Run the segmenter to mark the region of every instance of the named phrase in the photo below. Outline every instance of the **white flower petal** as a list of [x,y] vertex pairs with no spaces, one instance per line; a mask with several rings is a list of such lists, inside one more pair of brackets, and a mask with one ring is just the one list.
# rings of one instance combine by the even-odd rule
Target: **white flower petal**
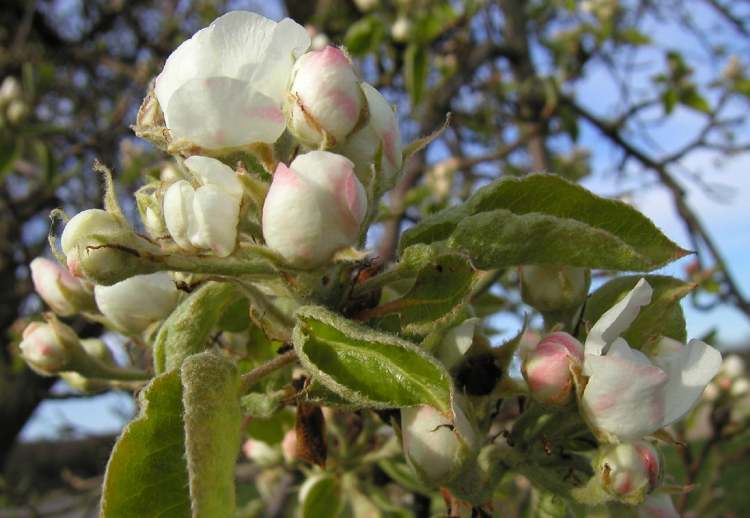
[[187,250],[193,249],[189,237],[195,226],[195,221],[193,213],[193,201],[195,192],[190,183],[184,180],[180,180],[169,187],[164,195],[163,208],[165,223],[172,238],[180,248]]
[[630,349],[623,340],[618,340],[613,346],[613,350],[605,356],[587,354],[584,361],[585,367],[590,376],[582,397],[583,409],[594,428],[605,431],[623,439],[633,439],[642,437],[661,428],[665,413],[664,387],[667,383],[667,376],[665,372],[651,364],[640,352]]
[[262,62],[277,26],[275,22],[257,14],[245,11],[232,11],[222,16],[181,44],[168,58],[162,71],[155,80],[155,92],[160,105],[164,111],[173,94],[184,84],[193,79],[223,76],[236,79],[250,80],[258,64]]
[[652,289],[645,279],[641,279],[627,295],[601,316],[591,329],[585,343],[585,351],[587,355],[600,355],[605,351],[606,347],[624,332],[636,318],[641,307],[651,303]]
[[165,318],[171,311],[177,303],[179,294],[171,277],[165,272],[159,272],[152,274],[135,276],[110,286],[96,286],[94,290],[97,305],[101,312],[118,327],[128,332],[135,333],[142,331],[151,323]]
[[197,224],[195,230],[190,236],[191,243],[198,248],[210,249],[219,257],[225,257],[233,253],[236,243],[240,204],[239,200],[216,185],[210,184],[201,187],[196,190],[193,205],[193,210]]
[[241,182],[233,170],[222,162],[213,158],[197,155],[193,155],[184,161],[185,166],[199,177],[202,185],[214,185],[220,188],[237,199],[241,199],[243,192],[243,187]]
[[207,149],[217,149],[234,147],[256,142],[274,143],[284,130],[284,118],[280,108],[275,101],[253,89],[251,84],[245,81],[223,77],[212,77],[201,79],[193,79],[186,82],[175,91],[164,110],[167,124],[175,139],[184,139]]
[[253,87],[281,104],[284,100],[294,61],[310,48],[311,41],[308,32],[301,26],[289,18],[285,18],[277,24],[262,62],[255,70],[252,79]]
[[667,373],[669,380],[665,388],[665,400],[666,412],[664,418],[663,426],[670,424],[685,415],[700,398],[706,386],[718,372],[721,366],[722,359],[719,351],[699,340],[691,340],[687,345],[676,351],[672,346],[671,342],[680,343],[667,338],[665,346],[659,346],[661,354],[657,354],[653,359],[654,364],[661,368]]

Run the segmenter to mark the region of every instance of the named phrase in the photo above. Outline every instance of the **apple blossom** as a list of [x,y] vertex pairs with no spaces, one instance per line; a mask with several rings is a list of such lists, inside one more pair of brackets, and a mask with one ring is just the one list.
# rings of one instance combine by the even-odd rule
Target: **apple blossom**
[[592,327],[586,340],[583,374],[589,378],[581,398],[583,414],[595,429],[620,439],[636,439],[652,433],[678,420],[690,410],[700,397],[705,387],[719,370],[722,357],[717,350],[698,340],[692,340],[685,346],[670,338],[662,338],[650,359],[641,351],[633,349],[620,336],[636,318],[641,307],[650,303],[652,290],[646,280],[642,278],[627,295],[604,314]]
[[212,250],[215,255],[225,258],[235,250],[243,189],[242,185],[232,169],[214,158],[194,155],[186,159],[184,163],[188,170],[193,173],[199,186],[195,188],[186,180],[179,180],[171,185],[164,194],[163,209],[166,226],[171,236],[180,248],[187,250],[202,249]]
[[425,480],[435,484],[444,484],[461,473],[462,469],[468,460],[474,456],[479,445],[479,435],[470,421],[462,407],[462,400],[457,399],[453,405],[454,421],[432,407],[426,405],[401,409],[401,425],[404,454],[417,473]]
[[534,348],[527,352],[522,365],[522,372],[527,382],[531,396],[539,402],[550,405],[563,405],[570,401],[573,385],[571,367],[575,365],[581,365],[583,361],[583,347],[579,341],[567,333],[561,332],[555,332],[544,337]]
[[584,268],[562,267],[543,265],[527,265],[519,268],[519,274],[521,281],[521,290],[522,298],[525,303],[542,312],[550,312],[576,308],[582,305],[586,298],[590,282],[590,271]]
[[360,234],[360,226],[367,211],[367,199],[365,189],[355,175],[351,161],[340,155],[324,151],[313,151],[296,157],[288,167],[282,163],[278,165],[263,207],[262,226],[264,237],[268,246],[280,254],[290,263],[299,267],[316,267],[330,259],[337,250],[355,244]]
[[644,440],[613,445],[609,445],[602,448],[597,461],[596,472],[603,489],[620,500],[631,503],[641,503],[646,495],[655,489],[661,477],[661,467],[662,463],[658,450],[652,445]]
[[378,180],[379,192],[383,192],[393,186],[402,167],[402,148],[401,137],[395,112],[393,108],[378,90],[363,81],[361,87],[367,103],[367,109],[369,116],[367,124],[353,133],[336,149],[355,163],[357,176],[367,185],[371,181],[372,168],[376,166],[376,171],[382,176]]
[[292,80],[286,106],[289,130],[295,137],[307,146],[315,147],[323,145],[331,146],[344,140],[355,127],[360,119],[363,104],[363,96],[351,61],[342,50],[332,46],[306,53],[296,61],[292,74]]
[[104,316],[120,329],[128,333],[139,333],[152,323],[161,320],[167,316],[177,304],[179,292],[168,273],[164,272],[158,272],[152,274],[135,276],[110,286],[96,286],[94,292],[97,305]]
[[65,342],[66,338],[59,333],[48,323],[32,322],[24,329],[22,339],[19,345],[22,357],[33,370],[43,375],[50,376],[64,370],[70,361],[70,352]]
[[54,312],[61,316],[70,316],[93,306],[92,292],[86,282],[75,277],[65,268],[61,266],[55,261],[42,257],[36,257],[30,264],[31,275],[35,290],[45,303],[51,307]]
[[285,127],[282,107],[294,60],[308,49],[311,42],[306,30],[288,17],[278,23],[251,12],[233,11],[222,16],[181,44],[168,58],[163,70],[156,79],[154,91],[163,112],[166,125],[175,140],[189,143],[208,149],[230,148],[259,142],[274,143],[283,132]]

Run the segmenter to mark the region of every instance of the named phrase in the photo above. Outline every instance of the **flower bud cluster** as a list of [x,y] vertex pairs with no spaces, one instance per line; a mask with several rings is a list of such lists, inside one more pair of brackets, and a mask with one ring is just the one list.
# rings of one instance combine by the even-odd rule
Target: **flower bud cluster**
[[[152,207],[141,210],[145,225],[152,237],[166,229],[173,242],[186,253],[211,253],[221,258],[231,255],[237,247],[238,230],[242,225],[243,187],[238,175],[216,158],[239,151],[254,153],[276,143],[285,131],[293,137],[301,153],[290,162],[276,162],[273,181],[263,208],[262,228],[266,243],[295,267],[316,267],[328,261],[337,250],[356,244],[367,212],[368,190],[378,196],[394,185],[402,166],[401,140],[395,112],[379,91],[360,79],[351,60],[342,49],[328,45],[312,49],[309,32],[288,18],[277,23],[252,13],[236,11],[220,17],[175,50],[156,79],[153,94],[143,104],[137,127],[143,136],[168,134],[168,149],[189,156],[183,163],[193,178],[171,181],[163,194],[162,215]],[[269,165],[267,152],[262,161]]]
[[23,91],[20,83],[15,77],[6,76],[0,85],[0,127],[8,124],[12,126],[16,126],[23,122],[30,113],[30,108],[23,95]]

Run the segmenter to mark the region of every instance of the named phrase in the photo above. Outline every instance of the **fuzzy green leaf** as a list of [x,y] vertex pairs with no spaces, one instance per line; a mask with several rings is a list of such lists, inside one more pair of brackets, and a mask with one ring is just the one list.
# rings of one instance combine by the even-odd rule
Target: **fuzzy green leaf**
[[[399,315],[402,330],[409,334],[426,334],[433,329],[436,323],[450,316],[462,306],[470,292],[476,278],[474,270],[467,257],[452,252],[425,259],[418,271],[413,285],[403,296],[370,310],[369,315],[381,317],[393,314]],[[405,252],[404,257],[412,254]]]
[[184,427],[182,412],[182,388],[178,371],[172,371],[153,379],[140,396],[140,415],[126,427],[116,443],[107,466],[103,489],[101,517],[106,518],[128,518],[136,516],[143,518],[182,518],[191,514],[187,463],[185,458]]
[[235,500],[234,468],[239,451],[241,419],[239,396],[240,381],[238,371],[232,362],[220,355],[209,351],[188,357],[181,366],[181,375],[183,394],[185,446],[193,518],[213,516],[234,516]]
[[211,332],[221,319],[228,304],[238,300],[234,287],[225,283],[209,282],[197,289],[174,310],[162,325],[154,344],[154,359],[155,369],[158,373],[179,368],[184,359],[193,354],[203,351],[207,346]]
[[308,306],[298,310],[293,342],[301,362],[315,380],[345,400],[362,407],[386,408],[405,407],[424,404],[430,405],[448,415],[451,411],[451,381],[448,373],[438,361],[414,345],[394,335],[378,332],[348,320],[321,307]]
[[613,279],[594,292],[587,301],[583,318],[592,325],[611,307],[636,285],[640,278],[645,278],[653,289],[652,302],[641,309],[639,315],[623,335],[626,340],[632,347],[639,348],[652,342],[662,336],[673,338],[683,343],[686,342],[686,325],[680,301],[686,295],[694,289],[693,285],[684,283],[678,279],[666,276],[646,275],[647,276],[633,275]]
[[478,269],[500,268],[524,264],[550,264],[619,270],[651,270],[688,254],[667,238],[649,219],[625,203],[596,196],[582,187],[554,175],[537,174],[518,179],[512,178],[500,180],[478,190],[464,205],[443,211],[427,218],[404,233],[400,246],[402,250],[416,243],[432,243],[440,241],[449,248],[467,254]]
[[305,481],[300,490],[300,503],[299,514],[300,518],[316,518],[324,516],[334,518],[340,515],[343,506],[341,482],[334,476],[327,474],[320,474],[312,477]]

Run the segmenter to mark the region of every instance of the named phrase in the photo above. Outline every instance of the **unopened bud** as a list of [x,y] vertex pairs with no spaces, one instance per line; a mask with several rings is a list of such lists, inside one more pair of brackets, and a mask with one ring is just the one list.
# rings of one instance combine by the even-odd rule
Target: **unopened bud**
[[243,443],[242,450],[244,455],[250,460],[262,468],[272,467],[278,465],[282,460],[282,455],[278,448],[272,446],[262,441],[254,439],[248,439]]
[[446,416],[432,407],[426,405],[401,409],[401,420],[403,447],[406,458],[420,477],[430,483],[442,485],[459,476],[467,462],[476,455],[478,446],[478,435],[458,402],[454,407],[455,418],[453,422]]
[[391,28],[391,35],[394,41],[398,42],[403,43],[409,40],[411,35],[412,29],[412,23],[410,19],[405,16],[399,16],[394,23]]
[[565,405],[570,401],[573,385],[571,367],[575,365],[581,365],[583,358],[583,346],[575,337],[563,332],[556,332],[545,337],[532,349],[527,353],[522,366],[522,372],[528,384],[531,397],[544,404],[553,405]]
[[26,327],[23,333],[23,338],[19,345],[21,355],[31,369],[42,375],[51,376],[66,369],[71,361],[73,347],[78,346],[78,339],[73,330],[61,323],[56,321],[52,323],[33,322]]
[[284,437],[281,444],[282,452],[284,458],[287,463],[292,463],[296,459],[297,443],[297,437],[296,430],[292,429],[287,432]]
[[30,263],[31,276],[36,292],[55,313],[61,316],[70,316],[84,310],[93,308],[93,300],[91,290],[85,281],[76,278],[65,268],[61,266],[56,262],[39,256]]
[[68,361],[68,357],[66,349],[49,325],[35,322],[27,326],[23,333],[23,339],[19,345],[22,356],[29,366],[36,371],[47,375],[51,375],[62,370]]
[[165,271],[151,274],[135,276],[110,286],[96,286],[94,290],[97,305],[102,314],[117,327],[127,333],[138,333],[142,331],[152,323],[159,321],[167,317],[178,302],[179,292],[169,275]]
[[180,180],[171,185],[165,193],[163,202],[164,220],[171,236],[180,248],[185,250],[204,249],[212,250],[218,257],[225,257],[235,251],[240,208],[243,192],[242,184],[232,169],[216,159],[200,156],[192,156],[183,162],[199,185],[197,189],[188,181]]
[[647,494],[651,493],[657,486],[661,478],[661,466],[662,462],[658,451],[653,445],[645,441],[633,442],[607,446],[601,450],[597,463],[597,475],[603,488],[611,495],[624,502],[632,504],[642,503]]
[[289,130],[299,140],[306,145],[316,147],[322,144],[332,145],[345,139],[358,123],[362,111],[363,101],[358,79],[351,62],[343,51],[333,46],[328,46],[322,50],[308,52],[298,59],[294,66],[287,109]]
[[574,309],[582,305],[586,298],[590,282],[590,270],[582,268],[547,266],[536,266],[530,265],[519,268],[521,283],[521,294],[524,302],[541,312],[554,312]]
[[278,252],[293,265],[301,267],[314,267],[323,264],[338,250],[355,244],[359,236],[361,224],[367,211],[367,199],[365,189],[354,174],[352,163],[343,156],[323,151],[314,151],[298,156],[288,167],[281,163],[277,167],[272,183],[264,203],[262,220],[263,234],[268,246]]
[[123,279],[139,274],[150,273],[158,269],[156,265],[140,257],[139,248],[150,246],[147,242],[135,234],[127,225],[105,210],[97,209],[89,209],[74,216],[66,225],[62,234],[61,243],[69,271],[77,277],[85,277],[98,284],[111,285]]
[[0,86],[0,107],[4,106],[10,103],[11,101],[20,99],[22,95],[22,88],[20,83],[14,76],[7,76]]
[[379,6],[380,0],[353,0],[358,9],[363,12],[369,12]]
[[311,48],[316,51],[325,49],[329,45],[330,41],[329,37],[324,33],[316,33],[312,38],[311,43]]
[[17,99],[11,101],[7,108],[6,114],[7,118],[10,123],[15,125],[19,124],[29,115],[30,111],[28,104],[22,100]]
[[373,168],[380,176],[377,180],[378,192],[381,193],[393,187],[403,163],[401,137],[395,112],[393,108],[377,89],[367,83],[363,82],[361,88],[367,102],[368,121],[366,125],[352,134],[337,149],[355,163],[357,176],[366,184],[370,184]]

